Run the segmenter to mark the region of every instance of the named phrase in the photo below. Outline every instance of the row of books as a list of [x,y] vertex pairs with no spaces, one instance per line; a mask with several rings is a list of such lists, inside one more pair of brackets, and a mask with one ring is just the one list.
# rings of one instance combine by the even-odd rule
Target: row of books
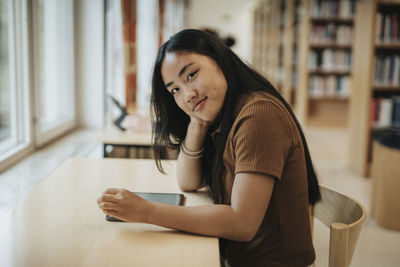
[[294,24],[293,23],[292,31],[293,29],[293,33],[294,43],[298,42],[300,34],[299,31],[300,33],[300,23],[298,22]]
[[310,50],[309,59],[309,63],[308,65],[310,70],[336,71],[350,71],[351,65],[351,51],[336,50],[328,49],[323,50]]
[[294,22],[296,23],[302,15],[303,9],[302,4],[301,6],[301,1],[299,0],[295,0],[295,7]]
[[381,53],[376,55],[374,67],[375,67],[374,78],[374,82],[376,85],[395,86],[400,86],[400,55],[398,54],[387,55]]
[[312,16],[315,17],[334,17],[349,18],[353,16],[355,12],[356,4],[356,0],[337,0],[333,1],[321,0],[313,0],[312,3]]
[[284,68],[281,68],[277,70],[276,69],[275,76],[278,82],[278,83],[282,84],[285,79],[285,73],[283,69]]
[[310,97],[315,98],[326,98],[324,97],[333,98],[347,98],[349,94],[349,80],[348,76],[334,76],[332,75],[324,77],[311,75],[309,81],[309,93]]
[[388,43],[399,42],[400,40],[400,26],[399,28],[400,19],[399,15],[397,11],[393,11],[392,13],[386,13],[378,12],[376,15],[376,42],[379,43]]
[[381,97],[377,98],[373,98],[371,104],[371,122],[373,127],[400,127],[400,96],[394,96],[390,98],[385,98]]
[[298,76],[296,68],[294,67],[292,71],[292,86],[295,87],[298,83]]
[[298,56],[298,52],[297,49],[293,49],[292,59],[292,63],[293,65],[297,65]]
[[353,30],[351,26],[345,25],[336,25],[331,23],[326,25],[313,25],[311,31],[311,43],[322,44],[345,44],[347,45],[352,43],[353,39]]

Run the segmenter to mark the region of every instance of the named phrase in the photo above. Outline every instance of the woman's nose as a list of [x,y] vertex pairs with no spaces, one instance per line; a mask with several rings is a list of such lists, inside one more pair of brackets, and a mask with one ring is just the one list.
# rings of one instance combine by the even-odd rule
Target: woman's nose
[[197,91],[196,90],[189,87],[188,87],[184,89],[184,93],[185,101],[188,102],[192,101],[197,95]]

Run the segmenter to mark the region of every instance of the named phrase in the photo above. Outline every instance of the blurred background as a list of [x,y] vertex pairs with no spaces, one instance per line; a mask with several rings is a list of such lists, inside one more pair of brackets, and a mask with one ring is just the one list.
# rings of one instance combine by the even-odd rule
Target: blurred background
[[[267,78],[281,93],[293,108],[305,131],[320,182],[357,199],[370,211],[378,204],[390,207],[392,225],[388,225],[369,214],[356,250],[352,266],[400,266],[400,218],[397,214],[400,209],[400,199],[396,196],[400,186],[400,47],[400,1],[386,0],[148,0],[0,0],[0,216],[26,194],[64,160],[71,156],[98,158],[106,155],[118,157],[139,157],[105,144],[104,134],[116,125],[127,132],[149,133],[151,127],[149,115],[152,67],[159,46],[177,31],[187,28],[202,29],[218,36],[240,57]],[[316,240],[317,263],[326,266],[328,240]],[[382,193],[378,197],[374,191],[379,186]]]

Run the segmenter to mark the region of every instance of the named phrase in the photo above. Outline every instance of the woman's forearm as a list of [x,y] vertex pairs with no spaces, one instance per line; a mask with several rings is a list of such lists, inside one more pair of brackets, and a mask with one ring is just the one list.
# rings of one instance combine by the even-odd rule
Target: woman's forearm
[[148,211],[148,215],[145,222],[164,227],[192,233],[202,235],[219,237],[239,241],[250,241],[255,234],[244,224],[245,222],[241,215],[236,212],[231,206],[227,205],[200,206],[194,207],[186,207],[169,205],[158,203],[150,203],[151,208]]
[[194,191],[200,188],[202,179],[201,158],[195,159],[187,158],[180,152],[178,157],[177,166],[177,179],[179,187],[183,191]]
[[[201,185],[202,177],[202,173],[201,158],[197,158],[189,157],[185,156],[182,151],[179,154],[177,165],[177,171],[178,183],[182,191],[193,191],[198,189]],[[190,151],[200,151],[203,149],[205,136],[206,136],[208,128],[208,124],[200,121],[191,121],[188,126],[186,137],[184,143],[186,148]]]
[[236,176],[233,186],[230,205],[217,205],[190,207],[178,206],[152,202],[148,201],[125,189],[109,188],[101,195],[97,201],[100,208],[107,214],[128,222],[136,222],[149,223],[169,228],[192,233],[210,236],[215,236],[233,240],[244,241],[248,241],[252,239],[258,230],[262,222],[266,212],[274,186],[274,178],[260,174],[248,173],[239,173]]

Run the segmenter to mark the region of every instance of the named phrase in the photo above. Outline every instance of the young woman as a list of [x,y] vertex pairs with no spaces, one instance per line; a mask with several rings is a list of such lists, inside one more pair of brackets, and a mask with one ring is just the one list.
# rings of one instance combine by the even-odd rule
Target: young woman
[[177,176],[179,186],[184,191],[194,191],[205,186],[211,193],[216,205],[197,207],[181,207],[151,203],[126,190],[109,188],[98,200],[100,208],[107,214],[128,221],[149,223],[197,234],[219,237],[222,260],[231,266],[307,266],[314,262],[315,254],[312,242],[309,217],[309,205],[315,204],[320,198],[320,192],[305,139],[299,124],[288,104],[269,82],[243,62],[228,48],[216,38],[197,30],[184,30],[174,35],[160,48],[155,65],[152,84],[152,107],[155,119],[154,134],[156,164],[162,172],[161,159],[167,156],[167,149],[180,147]]

